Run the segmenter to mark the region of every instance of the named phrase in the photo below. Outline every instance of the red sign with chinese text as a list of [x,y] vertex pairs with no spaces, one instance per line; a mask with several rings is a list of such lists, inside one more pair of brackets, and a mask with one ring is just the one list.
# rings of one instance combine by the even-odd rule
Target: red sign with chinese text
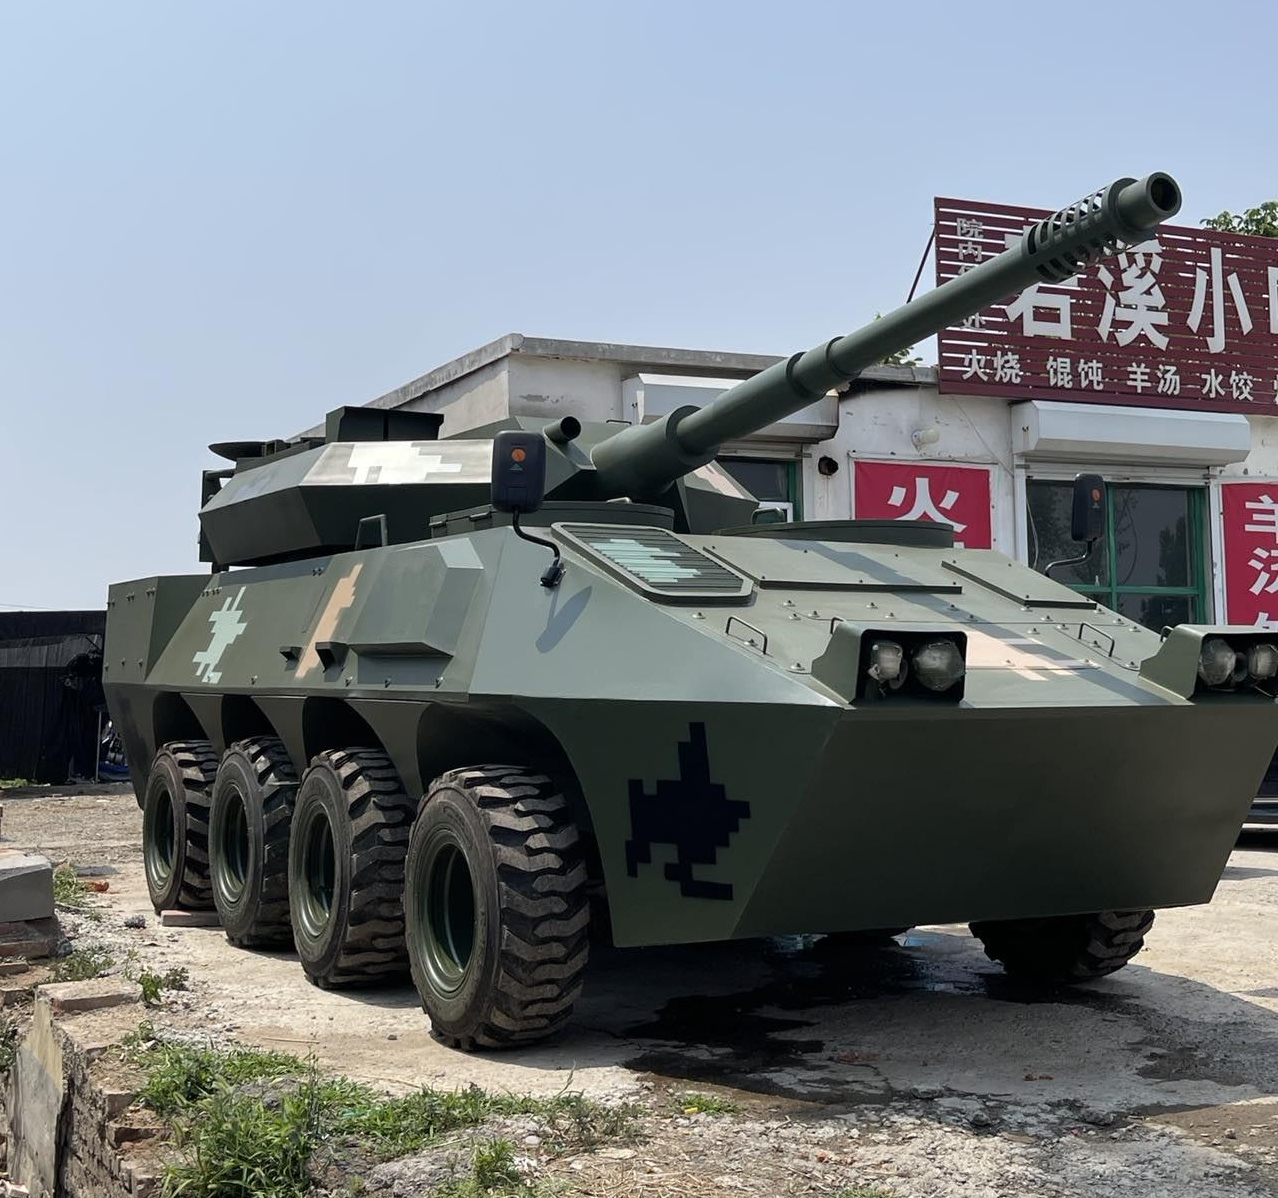
[[1225,619],[1229,624],[1278,626],[1278,480],[1222,483],[1222,528]]
[[929,520],[954,525],[956,544],[963,548],[992,549],[991,498],[990,471],[984,467],[967,467],[914,462],[887,462],[855,461],[853,475],[853,516],[859,519]]
[[[1278,415],[1278,240],[1176,226],[1162,226],[1157,237],[1099,262],[1065,285],[1039,284],[939,334],[939,391],[943,392]],[[1025,229],[1049,211],[947,199],[935,200],[937,281],[949,280],[1016,243]]]

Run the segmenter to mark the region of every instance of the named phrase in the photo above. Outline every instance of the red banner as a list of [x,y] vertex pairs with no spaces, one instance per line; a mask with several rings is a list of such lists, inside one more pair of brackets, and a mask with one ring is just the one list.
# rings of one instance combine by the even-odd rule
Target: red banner
[[853,516],[860,519],[930,520],[954,526],[956,546],[984,549],[992,548],[991,487],[989,468],[929,464],[917,462],[887,462],[855,461],[853,476]]
[[1278,480],[1265,481],[1227,482],[1222,484],[1222,534],[1226,621],[1231,624],[1262,625],[1278,629]]
[[[1066,285],[1039,284],[939,335],[939,389],[943,392],[1268,414],[1278,413],[1278,240],[1165,225],[1155,238],[1099,262]],[[937,282],[952,279],[1016,243],[1023,231],[1049,211],[949,199],[935,200]]]

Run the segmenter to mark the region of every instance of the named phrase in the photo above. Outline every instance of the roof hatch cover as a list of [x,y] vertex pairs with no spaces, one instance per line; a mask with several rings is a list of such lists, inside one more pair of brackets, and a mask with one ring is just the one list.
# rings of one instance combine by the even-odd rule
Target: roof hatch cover
[[669,531],[653,527],[556,523],[552,530],[572,546],[648,597],[664,602],[735,603],[746,601],[753,589],[748,579],[685,542]]

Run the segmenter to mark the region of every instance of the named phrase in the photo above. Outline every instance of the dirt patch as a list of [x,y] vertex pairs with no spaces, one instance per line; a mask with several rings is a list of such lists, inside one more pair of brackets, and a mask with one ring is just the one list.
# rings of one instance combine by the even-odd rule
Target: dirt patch
[[[889,946],[839,953],[817,938],[594,954],[585,996],[566,1035],[520,1053],[461,1055],[435,1043],[411,987],[328,993],[308,986],[293,954],[237,951],[216,928],[160,928],[148,905],[141,871],[140,815],[130,793],[20,800],[6,810],[5,837],[57,859],[110,867],[107,892],[91,896],[97,918],[67,917],[77,945],[100,945],[122,968],[190,971],[190,990],[166,994],[150,1018],[220,1045],[234,1040],[315,1058],[322,1069],[399,1093],[424,1085],[546,1095],[573,1087],[605,1102],[638,1101],[644,1109],[638,1141],[552,1158],[516,1137],[533,1170],[573,1193],[646,1196],[829,1195],[858,1184],[898,1195],[1087,1198],[1123,1194],[1202,1198],[1278,1195],[1278,949],[1268,931],[1278,910],[1278,838],[1237,852],[1211,906],[1160,913],[1146,952],[1114,978],[1075,989],[1033,992],[1009,984],[962,927],[918,929]],[[378,1195],[421,1194],[428,1162],[378,1172]],[[688,1089],[721,1092],[740,1108],[729,1115],[683,1114],[676,1101]]]

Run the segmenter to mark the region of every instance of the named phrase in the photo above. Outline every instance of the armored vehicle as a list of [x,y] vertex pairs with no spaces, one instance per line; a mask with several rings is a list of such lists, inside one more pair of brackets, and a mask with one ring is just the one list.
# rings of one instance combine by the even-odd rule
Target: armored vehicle
[[623,947],[970,921],[992,957],[1023,976],[1077,981],[1118,969],[1139,949],[1156,907],[1209,901],[1278,733],[1278,645],[1251,629],[1180,626],[1160,637],[999,553],[955,548],[950,527],[932,523],[753,523],[757,505],[715,462],[717,448],[809,404],[891,353],[1041,281],[1060,282],[1120,245],[1141,242],[1180,207],[1177,184],[1158,174],[1120,181],[1028,229],[1019,245],[868,326],[763,370],[709,403],[636,426],[514,420],[439,440],[439,415],[347,407],[329,415],[323,437],[214,446],[233,465],[207,476],[200,528],[211,575],[145,578],[110,589],[106,687],[144,813],[144,866],[154,906],[216,907],[228,938],[243,946],[294,945],[308,978],[321,987],[365,984],[411,973],[437,1036],[464,1049],[538,1040],[565,1024],[583,981],[593,923]]

